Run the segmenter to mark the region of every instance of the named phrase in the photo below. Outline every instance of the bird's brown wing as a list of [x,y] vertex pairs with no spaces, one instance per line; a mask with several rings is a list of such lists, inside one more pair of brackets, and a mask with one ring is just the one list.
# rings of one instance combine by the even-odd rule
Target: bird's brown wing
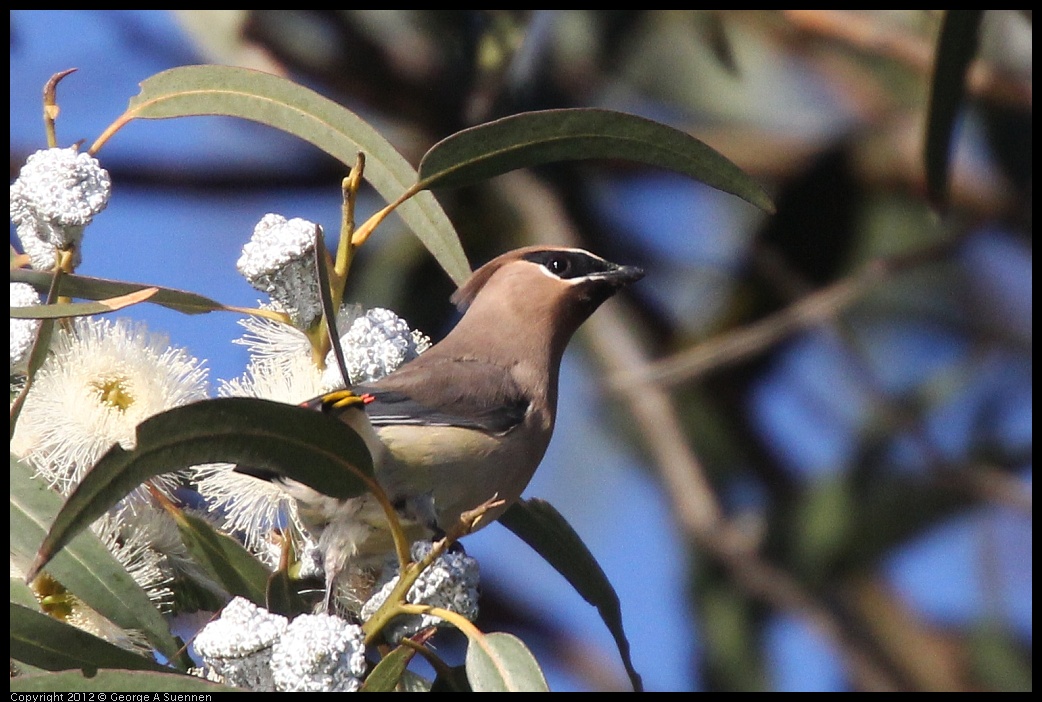
[[[356,394],[372,397],[365,407],[372,426],[407,425],[454,426],[474,429],[494,434],[505,434],[523,421],[531,402],[514,381],[508,369],[485,361],[462,359],[440,359],[422,357],[374,383],[351,387]],[[474,393],[475,388],[482,388],[482,393]],[[427,382],[435,377],[439,380],[435,383]]]

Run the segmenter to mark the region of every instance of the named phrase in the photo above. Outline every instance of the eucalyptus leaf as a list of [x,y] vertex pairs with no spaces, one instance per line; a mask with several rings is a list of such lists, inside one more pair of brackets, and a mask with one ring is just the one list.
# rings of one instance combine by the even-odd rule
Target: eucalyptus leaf
[[924,154],[928,197],[936,206],[943,206],[947,202],[951,154],[951,145],[955,121],[963,102],[967,74],[977,49],[979,30],[984,10],[946,10],[941,26],[931,86]]
[[150,287],[125,295],[89,303],[59,303],[48,305],[35,305],[20,307],[10,307],[10,318],[26,319],[63,318],[103,314],[119,310],[146,301],[157,292],[158,288]]
[[[15,678],[10,679],[10,691],[20,693],[42,693],[65,692],[90,693],[159,693],[164,695],[161,699],[170,700],[178,699],[172,693],[252,692],[251,690],[220,685],[197,677],[158,672],[118,670],[99,670],[96,675],[87,676],[78,671],[67,671]],[[101,696],[84,697],[80,695],[82,699],[103,700]],[[205,699],[200,697],[182,699]]]
[[543,500],[533,499],[518,501],[498,520],[529,545],[563,576],[584,599],[596,608],[614,638],[635,691],[643,691],[642,679],[632,665],[629,643],[623,629],[620,603],[618,597],[599,564],[574,530],[554,507]]
[[253,555],[234,539],[218,532],[203,519],[178,511],[175,518],[182,540],[192,557],[193,562],[231,595],[244,597],[260,607],[266,606],[266,586],[270,573]]
[[323,317],[330,346],[344,382],[349,382],[350,377],[340,340],[340,332],[336,326],[336,305],[332,297],[327,261],[329,257],[325,249],[324,239],[319,231],[315,239],[314,262]]
[[534,656],[520,639],[510,633],[494,632],[481,637],[469,639],[466,660],[467,677],[474,692],[549,692],[547,682]]
[[521,113],[506,117],[458,132],[435,144],[422,159],[419,170],[419,188],[457,187],[493,177],[516,169],[569,160],[590,159],[618,159],[638,162],[679,172],[715,188],[735,195],[768,212],[774,212],[774,205],[760,186],[731,161],[691,135],[667,125],[626,113],[590,108],[574,108]]
[[400,646],[383,657],[380,661],[370,672],[366,679],[361,691],[366,692],[391,692],[395,690],[404,675],[407,666],[415,654],[414,650],[405,646]]
[[297,480],[329,496],[344,499],[360,495],[374,487],[372,459],[363,441],[349,426],[326,414],[270,401],[248,398],[222,398],[194,403],[155,415],[138,426],[136,447],[130,451],[114,445],[84,477],[59,512],[29,571],[31,578],[67,542],[144,481],[164,473],[206,463],[226,462],[271,472]]
[[[155,293],[148,297],[148,302],[189,314],[196,314],[228,309],[222,304],[204,296],[184,291],[141,284],[66,274],[61,277],[58,286],[58,293],[65,297],[93,300],[102,300],[130,295],[154,288]],[[50,273],[25,269],[10,270],[10,282],[22,282],[33,286],[38,292],[45,293],[48,289],[52,277]]]
[[[48,565],[47,572],[84,603],[120,627],[142,631],[154,647],[169,659],[173,659],[180,646],[170,633],[167,623],[150,600],[147,594],[93,533],[84,530]],[[26,570],[54,517],[62,506],[62,498],[50,489],[42,479],[33,479],[31,469],[12,457],[10,465],[10,555],[12,564]]]
[[[232,116],[259,122],[296,136],[314,145],[351,168],[359,151],[366,154],[365,177],[387,202],[394,202],[416,182],[416,172],[401,154],[372,127],[351,111],[307,88],[282,77],[244,68],[209,65],[179,67],[156,74],[141,83],[141,92],[131,100],[122,119],[159,119],[204,115]],[[397,211],[454,281],[461,285],[469,275],[470,269],[455,229],[431,193],[420,193],[402,204]]]
[[169,671],[156,662],[126,650],[84,631],[46,615],[17,604],[10,603],[10,654],[13,659],[47,670],[60,670],[79,669],[92,673],[100,668],[121,668],[139,670]]

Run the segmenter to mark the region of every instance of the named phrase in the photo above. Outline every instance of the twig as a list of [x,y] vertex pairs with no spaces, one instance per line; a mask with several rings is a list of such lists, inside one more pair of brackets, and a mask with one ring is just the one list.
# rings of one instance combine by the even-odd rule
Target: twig
[[864,265],[860,270],[819,291],[808,294],[797,302],[761,320],[730,332],[724,333],[672,356],[624,371],[612,378],[609,385],[619,393],[635,385],[655,384],[666,387],[692,382],[712,372],[743,361],[767,350],[794,333],[835,319],[838,314],[859,300],[880,283],[891,279],[897,274],[947,252],[952,245],[949,241],[928,250],[877,259]]

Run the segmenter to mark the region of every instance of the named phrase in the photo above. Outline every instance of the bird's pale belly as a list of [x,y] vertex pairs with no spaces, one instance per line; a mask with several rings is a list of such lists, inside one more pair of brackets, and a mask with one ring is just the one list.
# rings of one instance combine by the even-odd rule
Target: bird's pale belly
[[504,505],[487,513],[479,527],[492,522],[518,499],[530,480],[546,448],[546,444],[525,446],[520,449],[505,436],[492,436],[471,430],[454,427],[439,427],[436,432],[427,427],[403,425],[380,428],[379,435],[388,452],[378,462],[377,477],[393,501],[428,496],[432,499],[439,528],[446,530],[455,524],[463,512],[473,509],[495,496],[505,501]]

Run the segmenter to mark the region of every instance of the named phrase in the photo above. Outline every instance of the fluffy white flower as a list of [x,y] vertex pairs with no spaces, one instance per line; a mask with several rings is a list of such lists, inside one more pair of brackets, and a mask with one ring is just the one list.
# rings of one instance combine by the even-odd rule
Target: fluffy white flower
[[[450,553],[443,554],[423,572],[409,590],[406,596],[407,602],[443,608],[457,613],[472,621],[478,616],[478,589],[480,574],[477,561],[463,553]],[[390,641],[398,641],[429,627],[446,625],[444,620],[427,614],[396,617],[385,629],[385,637]],[[389,561],[374,593],[361,609],[362,620],[368,620],[384,602],[399,580],[397,563]],[[434,545],[428,541],[418,541],[411,546],[411,554],[414,561],[419,561],[429,554]]]
[[250,241],[244,247],[236,267],[252,286],[269,294],[290,316],[295,326],[305,330],[322,314],[318,278],[315,270],[314,255],[318,225],[299,218],[288,220],[280,215],[268,213],[256,226]]
[[[245,346],[250,356],[250,363],[263,363],[275,372],[289,371],[302,361],[306,361],[314,367],[311,344],[306,335],[296,327],[263,317],[255,316],[248,316],[237,321],[246,330],[241,338],[235,339],[233,343]],[[260,308],[281,311],[278,305],[261,303]]]
[[358,690],[361,685],[360,677],[364,674],[366,667],[363,631],[360,627],[337,617],[325,614],[301,615],[295,618],[273,647],[271,662],[272,677],[278,690],[293,692],[349,692]]
[[[142,528],[138,523],[129,528],[122,516],[129,516],[125,510],[123,515],[111,513],[105,515],[91,525],[91,530],[98,536],[108,549],[124,567],[134,580],[148,595],[150,600],[162,611],[169,611],[173,604],[174,594],[171,588],[173,577],[169,569],[164,567],[164,555],[154,548],[153,528]],[[157,517],[163,516],[156,512]]]
[[[71,331],[55,333],[49,356],[38,373],[25,402],[11,449],[66,495],[103,453],[117,443],[129,450],[135,446],[137,424],[160,412],[207,397],[206,369],[183,349],[169,346],[165,336],[150,334],[145,327],[125,320],[111,322],[106,319],[80,318],[73,322]],[[160,489],[173,484],[170,476],[152,481]]]
[[[41,320],[35,319],[18,319],[11,317],[10,322],[10,375],[26,374],[28,359]],[[39,305],[41,301],[34,288],[24,283],[10,283],[10,306],[15,307],[21,307]]]

